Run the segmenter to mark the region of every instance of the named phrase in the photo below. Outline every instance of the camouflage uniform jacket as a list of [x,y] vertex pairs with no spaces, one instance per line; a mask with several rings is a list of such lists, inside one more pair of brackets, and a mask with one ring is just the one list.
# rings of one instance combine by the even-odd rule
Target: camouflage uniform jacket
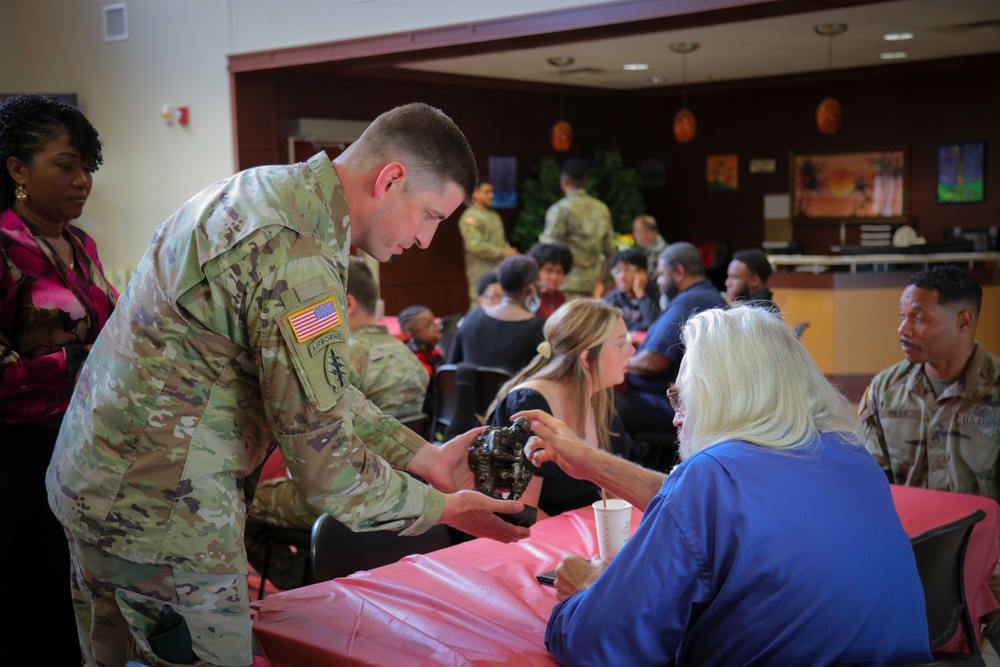
[[476,290],[478,278],[485,273],[495,272],[503,258],[503,251],[511,247],[506,239],[502,219],[496,211],[471,206],[463,212],[460,218],[459,227],[465,249],[464,256],[470,301],[474,305],[478,305]]
[[584,189],[577,189],[553,205],[547,210],[545,229],[539,238],[542,243],[562,242],[567,244],[573,257],[573,268],[567,275],[561,289],[567,293],[584,293],[592,296],[597,286],[603,283],[603,265],[615,252],[615,240],[610,211],[604,203],[588,195]]
[[379,325],[368,325],[351,329],[348,343],[348,353],[350,365],[350,382],[384,412],[398,418],[410,417],[422,413],[429,380],[428,375],[423,365],[404,343],[389,333],[387,327]]
[[413,534],[428,529],[443,512],[444,495],[389,466],[404,467],[425,442],[377,409],[348,380],[345,288],[350,237],[346,203],[337,174],[324,153],[304,163],[251,169],[210,186],[191,199],[159,227],[114,313],[94,345],[68,409],[47,476],[50,507],[73,535],[111,554],[137,563],[170,565],[185,570],[210,574],[246,573],[243,530],[250,493],[244,479],[261,464],[276,441],[301,493],[313,506],[358,529],[394,529]]
[[921,365],[903,361],[875,375],[860,404],[861,435],[867,447],[895,484],[986,496],[1000,502],[999,465],[1000,449],[1000,358],[989,353],[979,343],[963,377],[936,397]]

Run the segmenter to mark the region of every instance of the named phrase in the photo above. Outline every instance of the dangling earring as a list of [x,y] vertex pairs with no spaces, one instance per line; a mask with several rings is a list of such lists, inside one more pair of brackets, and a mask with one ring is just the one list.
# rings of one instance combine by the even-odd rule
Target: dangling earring
[[15,191],[15,196],[16,200],[21,201],[27,200],[28,196],[23,184],[17,184]]

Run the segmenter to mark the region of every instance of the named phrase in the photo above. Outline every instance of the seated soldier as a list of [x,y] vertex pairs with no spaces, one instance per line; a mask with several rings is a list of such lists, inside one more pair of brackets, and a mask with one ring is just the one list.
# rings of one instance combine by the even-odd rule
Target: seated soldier
[[617,253],[611,258],[611,273],[615,281],[616,289],[604,295],[603,300],[620,309],[628,331],[646,331],[660,314],[659,293],[655,285],[649,282],[646,267],[646,255],[641,249],[631,248]]
[[[409,349],[383,326],[376,324],[375,307],[378,296],[378,286],[371,271],[363,259],[354,257],[349,261],[346,296],[349,330],[348,349],[350,369],[349,381],[381,410],[397,419],[421,414],[428,384],[428,377],[421,363]],[[267,546],[260,536],[261,531],[279,528],[309,529],[320,514],[297,492],[292,480],[285,475],[260,482],[247,519],[245,538],[249,562],[259,572],[263,566]],[[285,590],[306,584],[308,575],[305,571],[305,554],[296,553],[288,546],[272,545],[268,561],[268,579],[276,586]],[[271,456],[281,456],[276,450]]]
[[[997,388],[1000,383],[1000,359],[977,342],[975,333],[982,301],[982,290],[971,273],[958,266],[940,265],[916,273],[908,279],[899,304],[901,319],[898,332],[905,359],[876,375],[863,396],[859,411],[862,436],[868,449],[893,483],[954,492],[981,495],[1000,501],[1000,401]],[[985,617],[987,625],[983,635],[1000,650],[1000,610]],[[1000,573],[990,581],[994,594],[1000,601]]]

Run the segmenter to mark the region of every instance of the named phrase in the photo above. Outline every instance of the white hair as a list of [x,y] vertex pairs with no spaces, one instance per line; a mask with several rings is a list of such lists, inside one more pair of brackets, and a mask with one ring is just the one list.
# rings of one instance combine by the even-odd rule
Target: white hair
[[682,448],[682,459],[711,445],[728,440],[742,440],[768,448],[787,450],[805,446],[820,432],[852,432],[858,427],[854,407],[825,377],[798,340],[777,314],[763,308],[744,305],[735,308],[706,310],[689,318],[683,328],[682,336],[686,349],[676,384],[680,392],[684,421]]

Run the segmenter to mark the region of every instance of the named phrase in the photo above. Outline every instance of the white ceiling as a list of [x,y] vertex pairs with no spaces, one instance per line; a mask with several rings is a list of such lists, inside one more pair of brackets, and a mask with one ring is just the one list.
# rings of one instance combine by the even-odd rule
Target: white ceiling
[[[683,57],[668,48],[673,42],[697,41],[701,46],[687,57],[687,82],[693,84],[825,71],[828,63],[828,38],[815,33],[816,24],[847,23],[848,32],[833,38],[833,69],[879,66],[890,67],[898,63],[1000,52],[1000,0],[903,0],[806,14],[563,45],[400,64],[405,69],[553,84],[559,82],[559,70],[546,62],[549,58],[563,56],[575,57],[575,63],[564,71],[565,85],[624,90],[679,85],[682,78]],[[900,42],[883,42],[882,34],[903,31],[914,32],[914,39]],[[905,51],[909,57],[899,60],[879,60],[880,52]],[[651,66],[645,71],[624,71],[623,63],[643,62]]]

